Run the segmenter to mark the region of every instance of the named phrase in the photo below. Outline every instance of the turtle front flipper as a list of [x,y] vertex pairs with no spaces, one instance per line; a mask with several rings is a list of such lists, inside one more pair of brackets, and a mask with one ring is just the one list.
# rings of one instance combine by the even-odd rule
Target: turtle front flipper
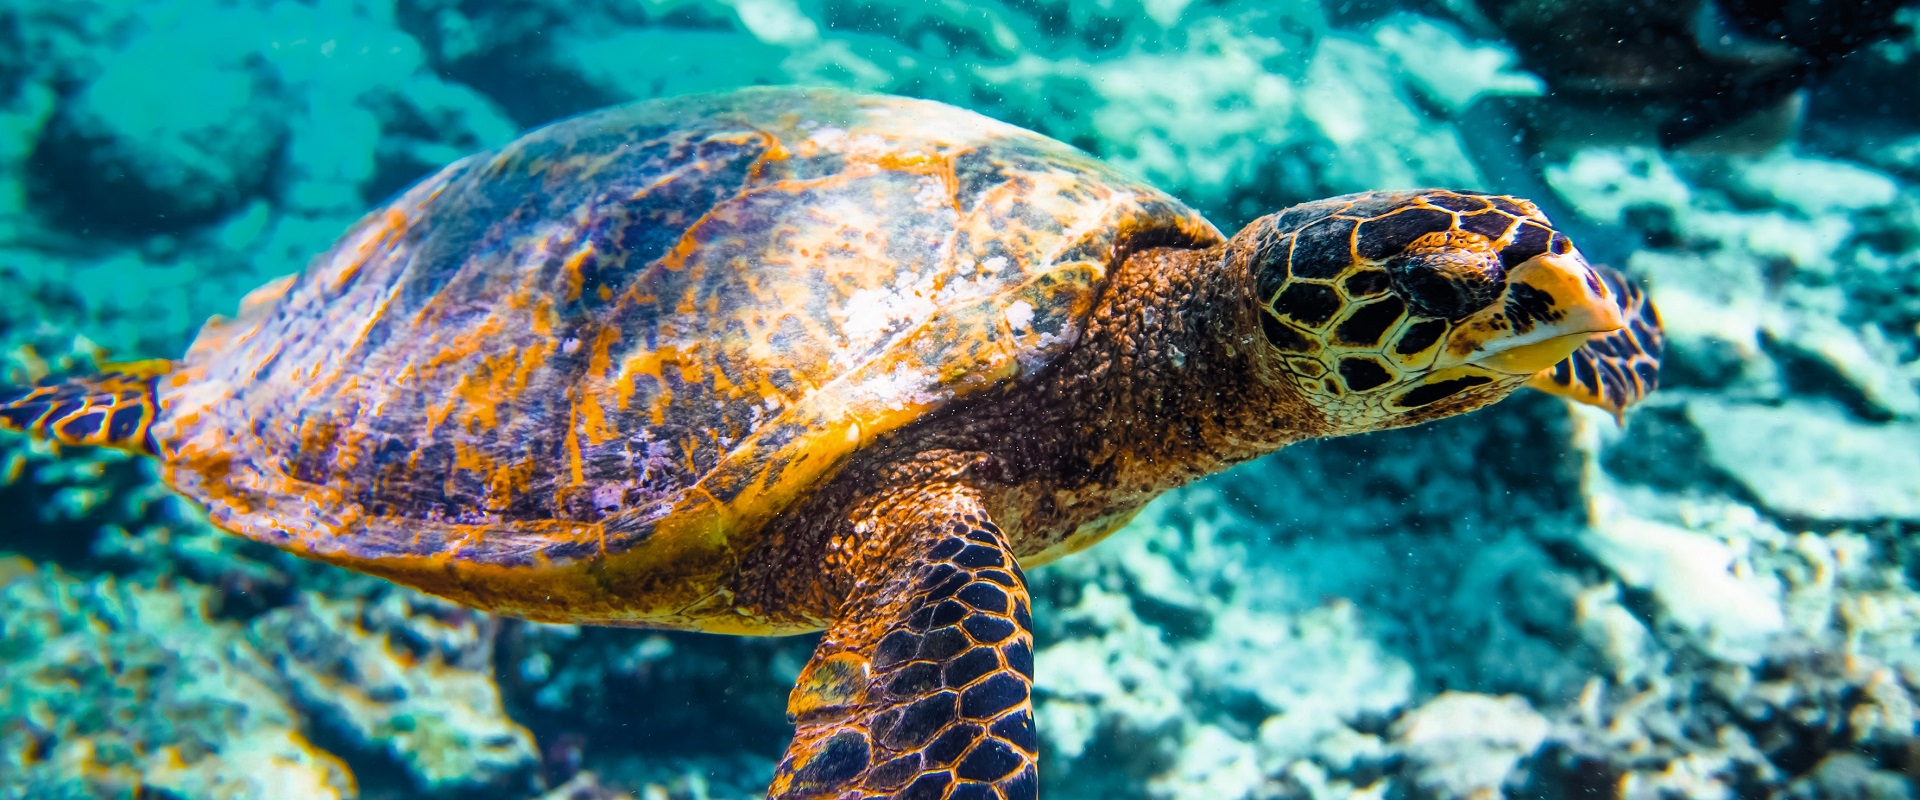
[[775,800],[857,797],[945,798],[950,797],[1032,800],[1038,796],[1037,744],[1030,699],[1033,669],[1030,609],[1026,582],[1002,535],[967,487],[945,484],[896,490],[854,520],[855,546],[842,551],[846,560],[828,568],[847,571],[850,592],[792,691],[787,712],[798,728],[768,795]]
[[1621,310],[1625,325],[1621,329],[1594,336],[1567,358],[1532,376],[1527,386],[1608,410],[1618,418],[1622,417],[1626,408],[1641,401],[1657,388],[1664,339],[1656,309],[1640,288],[1610,267],[1595,265],[1593,269],[1607,285]]
[[156,455],[157,447],[149,433],[158,413],[156,382],[173,369],[170,361],[156,360],[103,365],[100,374],[24,387],[0,387],[0,430],[12,430],[65,445],[106,447],[146,455]]

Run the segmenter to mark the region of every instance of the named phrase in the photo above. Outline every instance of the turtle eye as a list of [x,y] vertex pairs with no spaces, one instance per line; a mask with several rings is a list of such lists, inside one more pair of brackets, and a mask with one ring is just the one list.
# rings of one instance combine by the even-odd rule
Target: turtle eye
[[1506,281],[1506,271],[1491,241],[1470,232],[1457,230],[1424,235],[1386,262],[1388,276],[1395,291],[1415,314],[1428,317],[1458,320],[1491,305],[1500,295]]

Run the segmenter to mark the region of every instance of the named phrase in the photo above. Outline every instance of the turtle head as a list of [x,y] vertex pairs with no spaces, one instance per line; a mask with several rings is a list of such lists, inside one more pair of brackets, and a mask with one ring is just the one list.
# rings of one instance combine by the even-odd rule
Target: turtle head
[[1496,401],[1580,348],[1591,336],[1622,328],[1622,316],[1609,288],[1564,235],[1560,234],[1533,204],[1515,198],[1430,190],[1356,194],[1297,206],[1253,223],[1236,237],[1252,268],[1262,329],[1275,376],[1292,384],[1323,420],[1323,433],[1342,434],[1409,425],[1477,408]]

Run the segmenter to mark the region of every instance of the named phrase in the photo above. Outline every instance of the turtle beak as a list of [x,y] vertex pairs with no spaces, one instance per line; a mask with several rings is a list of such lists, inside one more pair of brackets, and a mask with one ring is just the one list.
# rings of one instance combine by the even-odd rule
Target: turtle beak
[[1503,298],[1456,325],[1436,366],[1471,363],[1499,373],[1527,376],[1556,364],[1580,348],[1593,335],[1621,329],[1626,324],[1612,292],[1576,250],[1563,255],[1543,254],[1527,261],[1510,272]]

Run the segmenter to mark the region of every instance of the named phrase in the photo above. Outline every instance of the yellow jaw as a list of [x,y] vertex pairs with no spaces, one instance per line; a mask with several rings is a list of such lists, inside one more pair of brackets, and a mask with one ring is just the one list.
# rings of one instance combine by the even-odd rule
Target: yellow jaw
[[1519,375],[1530,375],[1550,367],[1569,356],[1585,344],[1592,334],[1580,333],[1566,335],[1500,352],[1475,362],[1498,372]]
[[1549,368],[1571,355],[1595,335],[1619,330],[1626,325],[1618,305],[1604,281],[1575,253],[1564,255],[1541,254],[1512,270],[1504,298],[1456,325],[1438,364],[1471,363],[1506,374],[1528,376]]

